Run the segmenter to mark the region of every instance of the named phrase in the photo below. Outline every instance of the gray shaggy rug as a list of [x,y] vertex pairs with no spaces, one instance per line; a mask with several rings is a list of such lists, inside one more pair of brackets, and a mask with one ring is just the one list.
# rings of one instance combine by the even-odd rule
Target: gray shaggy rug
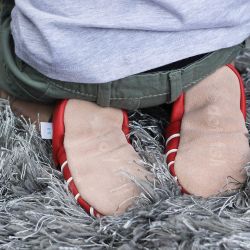
[[[250,249],[250,182],[249,178],[239,191],[205,199],[187,195],[181,195],[180,191],[164,164],[163,149],[164,140],[161,134],[166,119],[157,119],[161,117],[168,117],[165,107],[137,112],[130,115],[133,141],[134,146],[144,161],[144,165],[155,174],[155,183],[142,183],[128,176],[140,186],[143,192],[136,202],[135,206],[120,217],[104,217],[98,220],[90,217],[78,206],[68,190],[60,172],[55,169],[52,163],[50,144],[39,137],[33,125],[23,119],[15,117],[12,113],[6,101],[0,100],[0,127],[0,249],[59,249],[64,250],[89,249],[118,249],[122,250],[137,249]],[[248,102],[248,114],[247,125],[249,125],[250,117],[250,52],[248,48],[238,59],[236,64],[244,77]],[[250,164],[246,168],[247,173],[250,178]]]

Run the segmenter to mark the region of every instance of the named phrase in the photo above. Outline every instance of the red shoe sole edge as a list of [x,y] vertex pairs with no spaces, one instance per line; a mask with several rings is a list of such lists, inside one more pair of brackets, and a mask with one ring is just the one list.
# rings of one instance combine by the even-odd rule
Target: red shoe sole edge
[[[60,169],[67,183],[69,189],[73,195],[80,206],[89,214],[94,217],[100,218],[98,217],[104,216],[100,213],[84,200],[80,195],[72,177],[67,161],[66,153],[64,147],[64,136],[65,132],[64,119],[64,114],[65,110],[68,100],[66,99],[58,102],[54,111],[53,118],[53,136],[52,140],[53,158],[54,162],[56,166],[60,166]],[[123,110],[123,123],[121,128],[124,133],[126,137],[128,142],[130,143],[128,136],[130,132],[129,125],[129,121],[127,112]]]
[[[166,146],[165,150],[165,154],[167,154],[166,161],[167,165],[169,166],[169,170],[172,176],[176,177],[176,180],[178,184],[179,184],[181,188],[181,192],[184,193],[189,194],[189,192],[182,187],[179,183],[174,169],[174,163],[177,153],[178,152],[174,149],[178,149],[180,141],[180,135],[182,118],[183,118],[185,110],[185,95],[183,92],[174,103],[173,102],[171,117],[170,118],[170,124],[167,126],[165,136],[167,139],[174,135],[176,135],[177,136],[169,140]],[[246,120],[247,113],[246,108],[246,98],[245,94],[243,81],[239,73],[235,67],[232,64],[225,65],[230,68],[235,74],[238,78],[240,87],[240,109],[243,115],[245,122]]]

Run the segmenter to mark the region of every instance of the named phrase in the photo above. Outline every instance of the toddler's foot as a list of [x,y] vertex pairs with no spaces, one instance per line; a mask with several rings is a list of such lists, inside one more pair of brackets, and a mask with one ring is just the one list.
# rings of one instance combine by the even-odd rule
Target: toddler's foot
[[240,108],[241,97],[239,79],[233,70],[226,66],[224,66],[192,88],[184,94],[184,115],[181,121],[181,125],[178,151],[168,154],[176,154],[175,161],[169,165],[174,165],[174,171],[181,186],[189,193],[206,197],[217,194],[220,192],[239,188],[242,183],[246,180],[246,174],[244,167],[250,159],[250,153],[244,117]]
[[126,173],[142,180],[146,180],[151,175],[145,169],[137,164],[139,157],[127,140],[122,130],[123,120],[123,114],[121,110],[110,108],[103,108],[93,103],[77,100],[69,100],[66,105],[64,113],[64,124],[65,128],[64,143],[64,149],[66,153],[67,165],[70,171],[72,178],[67,181],[70,184],[73,180],[79,194],[74,194],[78,200],[79,195],[90,205],[101,214],[105,215],[122,214],[133,202],[137,198],[141,191],[128,177]]

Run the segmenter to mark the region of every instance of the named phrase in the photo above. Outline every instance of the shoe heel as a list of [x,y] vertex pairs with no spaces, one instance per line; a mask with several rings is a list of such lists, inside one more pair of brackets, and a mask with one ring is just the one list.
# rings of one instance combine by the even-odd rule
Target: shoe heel
[[129,125],[129,120],[127,111],[123,110],[122,113],[123,111],[123,119],[122,130],[124,133],[129,144],[131,144],[131,141],[129,137],[130,130]]
[[241,99],[240,102],[240,108],[244,117],[245,122],[246,121],[247,111],[246,105],[246,101],[245,90],[243,80],[240,74],[236,68],[231,64],[227,64],[226,66],[230,68],[235,74],[238,77],[240,86]]
[[59,153],[61,150],[63,146],[64,140],[65,127],[64,126],[64,113],[66,105],[68,101],[69,100],[63,100],[59,102],[56,107],[53,116],[53,135],[52,142],[53,158],[55,165],[58,167],[60,163],[60,157]]

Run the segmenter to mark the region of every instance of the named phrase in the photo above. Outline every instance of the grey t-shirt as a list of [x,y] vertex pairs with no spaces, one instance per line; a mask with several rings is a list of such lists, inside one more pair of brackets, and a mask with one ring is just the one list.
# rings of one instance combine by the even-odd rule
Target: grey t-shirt
[[250,35],[250,0],[191,0],[187,1],[177,0],[15,0],[17,6],[13,9],[11,26],[15,44],[15,50],[17,55],[26,62],[45,75],[58,80],[87,83],[101,83],[111,81],[154,68],[162,66],[181,59],[227,47],[240,43]]

